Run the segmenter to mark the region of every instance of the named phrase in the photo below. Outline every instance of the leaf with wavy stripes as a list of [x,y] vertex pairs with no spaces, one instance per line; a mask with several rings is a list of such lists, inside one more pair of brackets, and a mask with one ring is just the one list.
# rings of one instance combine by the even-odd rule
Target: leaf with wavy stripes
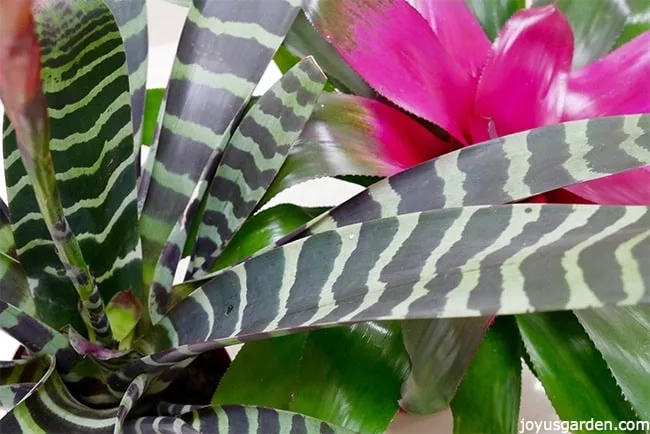
[[114,15],[124,42],[124,46],[128,71],[131,97],[131,112],[133,129],[134,153],[138,152],[142,142],[143,132],[143,121],[146,91],[148,44],[147,13],[146,0],[104,0]]
[[7,205],[0,199],[0,299],[15,306],[28,315],[35,317],[37,316],[33,297],[30,292],[24,269],[18,260],[15,248],[15,243],[11,229]]
[[[404,215],[361,223],[318,234],[267,252],[220,273],[181,302],[156,326],[147,338],[150,351],[159,351],[127,367],[111,379],[114,389],[143,372],[158,372],[197,353],[217,347],[338,324],[378,320],[471,317],[650,303],[650,267],[639,267],[632,273],[621,272],[632,262],[643,264],[650,255],[650,208],[637,206],[537,205],[533,204],[458,208]],[[621,254],[627,259],[625,265],[618,260]]]
[[55,368],[55,358],[49,355],[43,355],[30,358],[8,361],[0,361],[0,409],[7,411],[12,409],[26,399],[46,381]]
[[233,236],[252,213],[282,166],[290,150],[306,124],[325,85],[326,79],[313,58],[307,57],[295,66],[250,109],[241,122],[225,151],[209,190],[205,210],[198,231],[197,239],[188,276],[194,277],[207,273]]
[[[149,293],[149,313],[154,324],[158,322],[169,306],[174,274],[191,230],[191,225],[200,212],[202,198],[207,194],[202,222],[198,227],[198,234],[193,257],[195,266],[205,266],[208,270],[229,240],[252,212],[283,163],[290,148],[307,121],[322,90],[326,80],[312,58],[306,58],[290,71],[255,104],[244,117],[227,147],[208,188],[208,176],[202,176],[194,191],[181,219],[177,222],[156,266],[153,285]],[[209,161],[203,170],[209,170],[212,165]],[[211,154],[210,160],[218,155],[216,151]]]
[[[119,291],[130,289],[141,296],[141,268],[138,244],[133,143],[129,103],[129,86],[121,37],[112,15],[102,1],[47,0],[35,15],[43,67],[41,76],[47,101],[51,135],[50,146],[63,212],[93,274],[102,297],[106,300]],[[84,327],[77,311],[77,294],[59,259],[43,219],[16,146],[14,130],[5,123],[4,149],[6,178],[12,218],[12,225],[19,257],[26,271],[39,316],[55,329],[71,323],[78,331]]]
[[[197,184],[213,172],[229,139],[234,124],[298,12],[298,0],[238,0],[236,9],[231,1],[195,1],[189,11],[181,37],[167,92],[164,114],[150,171],[145,171],[140,185],[140,196],[144,201],[140,228],[144,261],[144,285],[149,288],[153,280],[155,266],[174,226],[183,213]],[[205,170],[207,160],[212,161],[213,167]],[[216,158],[209,158],[216,151]]]
[[124,429],[124,434],[146,434],[156,430],[168,433],[198,434],[205,433],[270,434],[298,433],[303,434],[352,434],[353,431],[331,425],[313,418],[296,413],[262,407],[234,405],[223,405],[225,406],[205,407],[178,417],[163,416],[155,417],[145,417],[133,420]]

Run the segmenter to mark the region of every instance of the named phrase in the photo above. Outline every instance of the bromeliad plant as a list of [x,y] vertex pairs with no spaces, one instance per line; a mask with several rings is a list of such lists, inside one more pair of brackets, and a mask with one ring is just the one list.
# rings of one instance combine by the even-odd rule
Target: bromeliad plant
[[[402,405],[411,410],[429,411],[452,404],[457,432],[516,431],[521,356],[542,381],[562,419],[631,420],[650,417],[647,383],[650,282],[650,211],[645,203],[629,206],[510,204],[552,191],[650,164],[650,116],[636,115],[576,121],[523,132],[455,150],[467,138],[435,117],[436,127],[385,103],[356,73],[392,100],[353,60],[362,52],[369,64],[378,52],[358,49],[373,44],[373,31],[413,69],[424,60],[406,39],[395,38],[425,21],[404,1],[310,1],[303,4],[306,15],[356,70],[350,69],[304,19],[297,0],[195,0],[190,6],[170,80],[160,106],[146,92],[146,12],[144,0],[0,0],[0,92],[7,115],[3,143],[9,203],[2,212],[0,326],[25,346],[28,355],[1,365],[0,403],[11,410],[0,422],[1,432],[376,432],[384,430],[396,411],[400,383],[406,379]],[[421,162],[425,163],[382,180],[342,205],[326,212],[283,205],[255,213],[259,207],[284,187],[316,175],[388,175]],[[275,52],[279,64],[311,52],[325,69],[329,81],[311,57],[300,59],[265,95],[251,101],[252,92]],[[223,347],[249,341],[217,386],[204,379],[221,376],[224,368],[215,363]],[[146,126],[157,123],[148,162],[140,171],[138,157]],[[172,284],[182,257],[191,258],[184,284]],[[494,118],[486,122],[487,134],[508,134]],[[395,91],[413,90],[409,74]],[[367,97],[321,92],[335,88]],[[573,311],[498,318],[494,315]],[[454,136],[442,143],[440,126]],[[522,129],[565,120],[554,118]]]

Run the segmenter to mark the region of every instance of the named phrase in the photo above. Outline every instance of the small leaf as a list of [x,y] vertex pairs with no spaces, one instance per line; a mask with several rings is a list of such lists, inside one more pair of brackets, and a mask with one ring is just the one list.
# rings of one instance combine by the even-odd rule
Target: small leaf
[[513,317],[499,317],[490,328],[480,346],[451,403],[451,408],[454,419],[454,434],[469,434],[482,432],[491,433],[513,433],[518,431],[518,418],[520,405],[521,383],[521,342]]
[[128,337],[135,328],[142,315],[142,306],[140,300],[130,291],[121,291],[113,296],[106,307],[106,311],[115,339],[121,342],[128,338]]
[[[517,323],[526,349],[535,367],[535,371],[560,418],[564,420],[590,420],[612,421],[637,420],[634,412],[624,398],[604,360],[572,312],[557,312],[555,313],[532,314],[517,316]],[[586,432],[581,430],[574,432]]]
[[632,307],[613,307],[576,311],[575,314],[609,366],[618,384],[640,417],[644,420],[650,420],[650,386],[649,382],[650,362],[650,308],[644,305]]

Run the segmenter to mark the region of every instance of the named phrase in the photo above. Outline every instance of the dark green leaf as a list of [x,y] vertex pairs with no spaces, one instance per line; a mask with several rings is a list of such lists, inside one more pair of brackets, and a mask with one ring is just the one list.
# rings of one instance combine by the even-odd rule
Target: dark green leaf
[[611,307],[607,308],[576,311],[576,316],[607,363],[621,389],[640,417],[644,420],[650,420],[650,389],[649,384],[650,348],[650,308],[645,305],[626,308]]
[[[537,375],[560,418],[564,420],[586,420],[593,419],[603,421],[635,420],[636,416],[630,406],[625,400],[601,355],[571,311],[539,314],[521,315],[516,318],[525,347],[531,358]],[[574,432],[587,432],[582,429]]]
[[515,322],[511,317],[501,317],[496,319],[483,340],[451,403],[451,408],[454,419],[454,434],[470,434],[482,432],[491,433],[511,433],[518,432],[518,418],[520,405],[521,383],[521,343]]
[[465,0],[470,7],[486,33],[491,40],[494,40],[505,23],[517,10],[525,8],[526,4],[526,0]]
[[627,19],[627,14],[624,7],[621,7],[620,0],[536,0],[534,4],[538,6],[554,3],[567,18],[571,25],[574,37],[573,69],[578,69],[602,57],[609,52],[621,34]]
[[239,354],[217,390],[213,403],[238,403],[271,406],[298,412],[363,433],[383,433],[397,411],[400,385],[406,376],[409,365],[402,343],[398,323],[380,324],[359,324],[349,327],[338,327],[247,344]]
[[54,369],[55,363],[54,357],[50,356],[34,357],[34,358],[0,362],[0,410],[9,411],[17,405],[24,399],[28,398],[41,384],[45,382]]
[[487,316],[477,318],[459,318],[449,319],[402,321],[402,330],[404,341],[411,363],[411,372],[402,389],[401,407],[410,412],[418,414],[431,414],[442,410],[447,407],[454,396],[465,373],[470,365],[492,319]]
[[[129,86],[122,40],[113,16],[102,0],[85,1],[52,0],[43,5],[35,16],[37,33],[41,45],[42,81],[47,101],[51,140],[43,143],[35,157],[38,165],[33,168],[21,163],[13,129],[6,127],[4,140],[5,170],[17,250],[28,277],[40,318],[57,329],[68,323],[83,331],[77,309],[79,296],[87,307],[97,302],[96,287],[106,301],[119,290],[130,289],[141,297],[141,269],[138,245],[134,155],[130,110]],[[98,333],[107,335],[105,314],[90,319]],[[72,280],[59,258],[78,271]],[[61,243],[62,235],[66,231],[72,237]],[[38,182],[28,182],[35,176],[40,177]],[[52,162],[57,172],[49,172]],[[61,37],[52,38],[53,32]]]

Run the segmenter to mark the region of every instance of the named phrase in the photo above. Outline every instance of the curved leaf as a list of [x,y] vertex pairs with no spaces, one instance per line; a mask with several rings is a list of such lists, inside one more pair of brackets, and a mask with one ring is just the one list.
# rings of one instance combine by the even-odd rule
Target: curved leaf
[[481,344],[451,403],[451,408],[454,419],[454,434],[485,432],[504,433],[518,432],[521,386],[521,341],[513,318],[501,317],[491,326]]
[[363,433],[384,433],[398,409],[399,388],[408,371],[408,362],[401,340],[399,325],[394,323],[380,324],[372,323],[321,330],[246,344],[237,356],[218,387],[212,404],[238,403],[269,406],[298,412]]
[[[150,173],[145,170],[140,186],[139,196],[144,199],[140,229],[144,261],[143,280],[147,290],[151,286],[156,264],[176,222],[180,219],[197,184],[201,181],[209,182],[229,138],[237,117],[245,106],[253,90],[283,39],[298,11],[296,0],[270,0],[263,2],[248,0],[238,2],[239,7],[232,9],[232,2],[196,1],[191,7],[182,33],[167,92],[164,113]],[[212,167],[206,167],[206,162],[211,162]]]
[[465,0],[480,23],[483,29],[492,41],[498,36],[499,32],[507,20],[517,11],[526,7],[526,0]]
[[629,14],[622,33],[616,44],[617,48],[641,34],[649,30],[650,30],[650,4],[645,0],[625,0],[625,4],[629,7]]
[[[41,74],[50,120],[50,151],[56,174],[52,172],[48,183],[30,183],[16,146],[15,131],[6,122],[4,142],[5,170],[17,251],[29,279],[39,316],[56,329],[70,323],[79,330],[84,330],[76,306],[78,297],[48,231],[64,215],[69,225],[62,226],[53,234],[66,231],[76,234],[80,250],[76,248],[75,260],[67,252],[65,261],[84,270],[80,253],[93,274],[103,299],[107,300],[118,291],[130,289],[141,296],[135,189],[135,170],[127,75],[122,40],[112,15],[102,0],[83,1],[50,0],[43,2],[35,17],[43,67]],[[48,211],[47,226],[41,213],[58,196],[52,196],[55,176],[62,209]],[[81,289],[82,298],[99,302],[93,292],[87,268],[88,289]],[[64,244],[71,247],[75,242],[69,241]]]
[[55,359],[51,356],[45,356],[4,362],[0,362],[0,409],[7,411],[15,407],[23,400],[27,398],[44,383],[55,368]]
[[577,69],[589,64],[607,54],[615,44],[624,28],[627,18],[628,11],[622,6],[618,0],[594,0],[584,1],[562,0],[555,1],[549,0],[536,0],[534,6],[540,6],[555,3],[570,22],[573,32],[575,45],[572,68]]
[[[517,322],[525,347],[535,367],[535,371],[558,415],[564,420],[589,420],[612,421],[635,420],[636,416],[630,406],[625,400],[602,357],[572,313],[567,312],[517,316]],[[574,432],[587,432],[582,429]]]
[[293,144],[303,130],[325,85],[326,79],[312,57],[308,57],[299,63],[280,79],[246,114],[230,141],[210,186],[202,221],[198,229],[197,239],[188,276],[199,276],[208,272],[218,256],[253,211],[282,166]]
[[650,420],[650,388],[648,388],[648,366],[650,366],[650,308],[646,306],[637,306],[626,308],[614,307],[576,311],[575,314],[589,336],[607,363],[617,383],[640,417],[644,420]]

